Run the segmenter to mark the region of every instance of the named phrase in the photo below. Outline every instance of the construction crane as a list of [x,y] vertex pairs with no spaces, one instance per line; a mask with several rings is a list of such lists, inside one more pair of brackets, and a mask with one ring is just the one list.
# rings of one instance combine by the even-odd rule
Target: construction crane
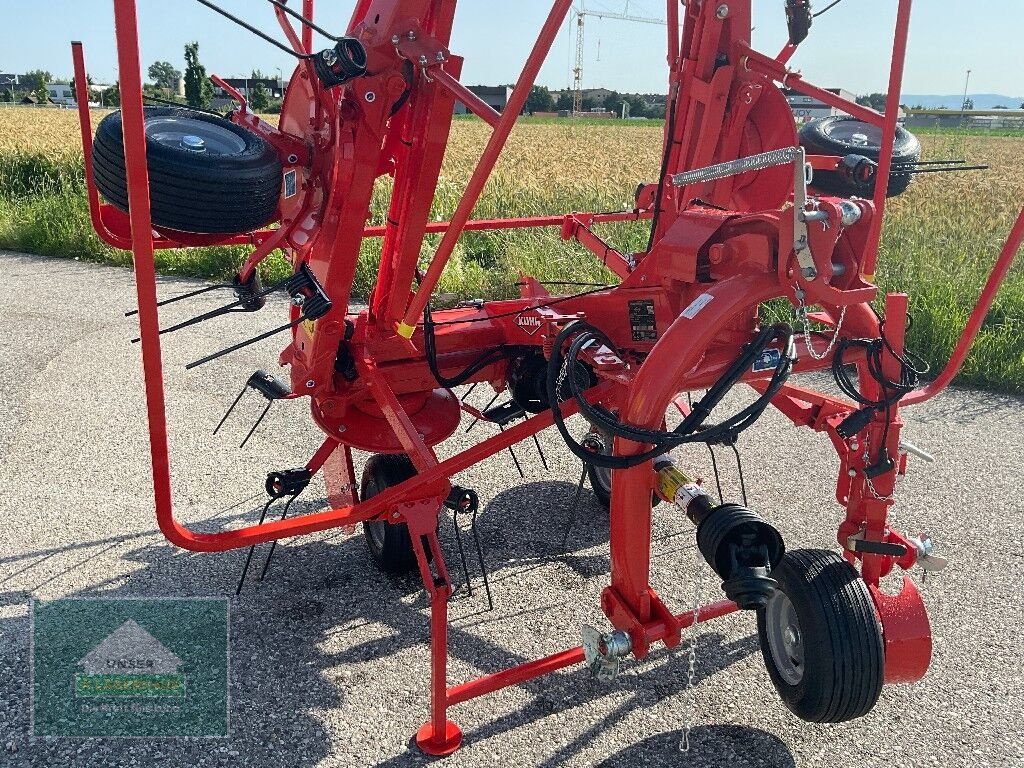
[[574,80],[573,116],[582,112],[585,23],[586,16],[621,20],[665,26],[666,20],[629,14],[629,2],[626,2],[623,13],[586,9],[583,0],[581,0],[579,9],[574,8],[573,11],[577,26],[575,66],[573,70]]

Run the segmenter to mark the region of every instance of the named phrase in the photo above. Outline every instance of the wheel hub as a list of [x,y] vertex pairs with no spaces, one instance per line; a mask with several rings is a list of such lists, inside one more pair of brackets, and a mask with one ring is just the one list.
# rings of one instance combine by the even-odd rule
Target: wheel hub
[[792,602],[781,590],[775,590],[766,607],[766,625],[768,644],[777,669],[788,685],[796,685],[802,680],[804,672],[804,646],[797,614]]
[[200,137],[192,135],[184,135],[181,140],[181,146],[187,150],[197,152],[205,152],[205,141]]

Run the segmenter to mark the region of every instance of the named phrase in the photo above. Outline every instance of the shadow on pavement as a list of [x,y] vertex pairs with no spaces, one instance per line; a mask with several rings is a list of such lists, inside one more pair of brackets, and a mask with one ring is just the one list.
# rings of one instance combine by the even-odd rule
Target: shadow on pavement
[[[237,765],[310,766],[337,753],[320,711],[342,709],[346,685],[389,685],[355,669],[348,678],[346,665],[393,655],[428,642],[427,602],[417,577],[388,578],[372,566],[361,536],[328,535],[324,538],[290,541],[279,545],[265,582],[256,581],[268,548],[259,547],[245,588],[238,598],[233,593],[246,551],[211,555],[192,554],[152,540],[134,544],[129,536],[94,541],[100,556],[116,543],[121,558],[140,567],[126,576],[104,580],[70,596],[125,597],[231,595],[231,738],[224,740],[140,740],[131,742],[131,758],[143,765],[169,759],[175,765],[204,766]],[[543,605],[513,610],[515,575],[546,565],[554,572],[552,588],[573,589],[586,579],[602,578],[608,569],[607,554],[580,553],[605,544],[608,528],[607,515],[585,488],[567,554],[559,553],[562,527],[576,492],[575,484],[543,481],[498,494],[479,515],[479,531],[493,578],[497,613],[479,613],[484,601],[477,565],[473,560],[474,597],[453,602],[449,654],[487,672],[530,660],[523,655],[466,630],[499,615],[505,620],[552,607]],[[681,692],[686,680],[684,653],[661,651],[622,675],[612,686],[601,685],[576,669],[521,685],[533,697],[526,705],[466,734],[466,743],[475,743],[626,689],[633,694],[579,737],[557,748],[547,765],[559,765],[580,751],[598,732],[614,725],[630,712]],[[0,707],[6,733],[0,744],[8,765],[121,765],[126,742],[116,739],[52,740],[28,738],[28,616],[0,616],[0,647],[13,658]],[[700,636],[702,663],[697,682],[758,650],[755,638],[728,643],[714,632]],[[442,522],[441,535],[447,561],[458,583],[462,578],[450,519]],[[343,636],[369,624],[384,627],[374,639],[347,646]],[[383,765],[421,765],[427,760],[414,749],[387,761]],[[309,499],[292,509],[296,516],[323,507],[323,499]],[[409,678],[426,695],[428,668]],[[24,603],[27,593],[7,592],[4,604]],[[566,627],[565,645],[571,644],[577,627]],[[34,557],[51,558],[54,550],[40,550]],[[343,647],[338,653],[323,650],[332,645]],[[237,516],[251,519],[258,511]],[[8,562],[16,568],[32,564]]]
[[755,728],[735,725],[711,725],[692,728],[690,735],[690,750],[685,753],[678,751],[683,731],[671,731],[651,737],[630,746],[598,764],[597,768],[635,768],[639,766],[669,765],[684,768],[701,766],[739,768],[795,768],[794,758],[784,743],[773,735]]

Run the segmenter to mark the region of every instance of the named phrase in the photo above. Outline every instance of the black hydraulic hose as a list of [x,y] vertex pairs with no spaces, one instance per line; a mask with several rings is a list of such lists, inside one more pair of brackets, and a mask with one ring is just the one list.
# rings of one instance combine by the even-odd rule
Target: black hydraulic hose
[[424,310],[424,353],[430,370],[438,384],[449,389],[463,384],[482,369],[508,357],[508,350],[504,345],[500,345],[484,352],[465,368],[462,372],[451,378],[444,377],[441,373],[437,363],[435,333],[429,303]]
[[[578,403],[581,414],[596,426],[613,435],[638,443],[651,444],[653,448],[638,455],[619,457],[595,454],[573,439],[566,428],[558,406],[559,377],[564,364],[575,366],[579,353],[592,342],[612,345],[601,331],[581,320],[566,327],[557,337],[547,371],[547,390],[556,426],[572,453],[592,465],[612,469],[620,469],[638,465],[680,445],[699,442],[710,443],[728,442],[756,421],[789,377],[796,358],[792,329],[783,323],[763,330],[697,404],[679,426],[671,432],[649,430],[625,424],[605,408],[588,403],[574,376],[568,376],[569,390]],[[721,423],[700,429],[714,408],[770,343],[777,339],[783,340],[785,347],[767,388],[754,402]],[[561,350],[565,342],[575,335],[565,356]]]

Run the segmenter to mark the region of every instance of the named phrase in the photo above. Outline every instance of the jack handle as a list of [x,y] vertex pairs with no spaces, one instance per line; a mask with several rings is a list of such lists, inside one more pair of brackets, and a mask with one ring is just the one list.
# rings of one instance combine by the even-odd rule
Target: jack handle
[[1001,285],[1005,278],[1024,240],[1024,209],[1022,209],[1006,243],[988,279],[984,288],[947,365],[938,377],[926,386],[916,389],[902,399],[901,406],[911,405],[926,401],[943,391],[959,372]]

